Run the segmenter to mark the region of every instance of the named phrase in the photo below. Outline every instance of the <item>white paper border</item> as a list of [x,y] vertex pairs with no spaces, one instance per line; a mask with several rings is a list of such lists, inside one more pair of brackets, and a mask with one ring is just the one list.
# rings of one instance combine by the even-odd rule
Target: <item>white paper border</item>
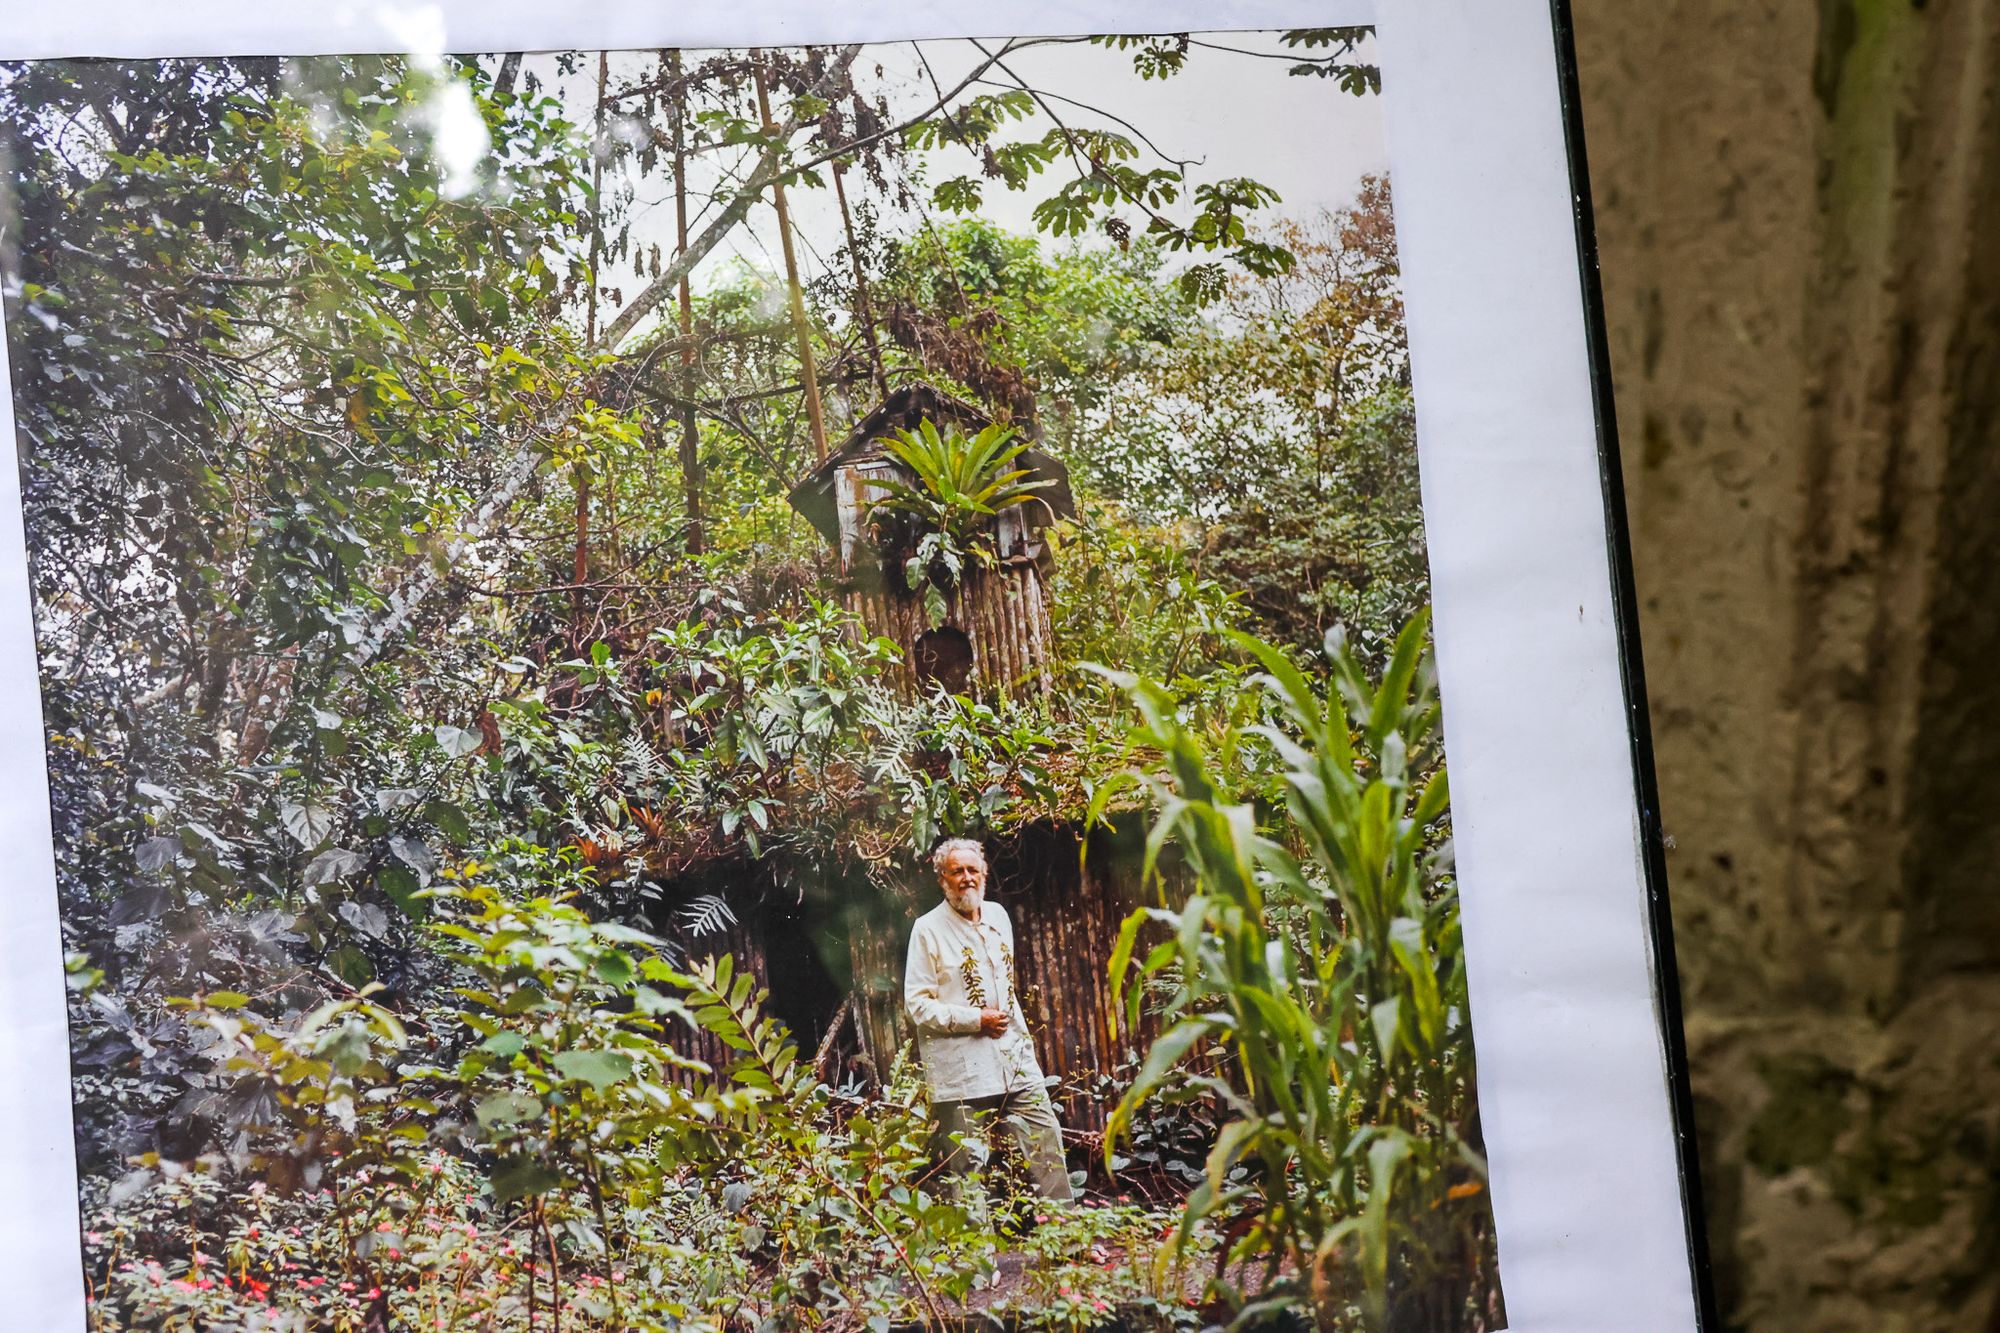
[[0,893],[0,1119],[0,1293],[0,1308],[27,1316],[19,1329],[84,1330],[80,1220],[74,1153],[65,972],[56,891],[44,730],[34,638],[6,339],[0,337],[0,773],[12,774],[0,796],[0,845],[9,849],[13,869]]
[[[1387,131],[1417,396],[1421,469],[1484,1123],[1504,1294],[1515,1333],[1676,1333],[1697,1328],[1649,933],[1551,15],[1536,0],[1399,0],[1376,8],[1362,0],[988,0],[977,6],[931,0],[835,7],[820,0],[687,0],[669,11],[656,0],[601,0],[585,8],[525,0],[456,0],[424,5],[241,5],[233,0],[97,0],[10,15],[0,57],[308,53],[398,49],[396,14],[434,13],[453,51],[653,48],[1116,31],[1240,30],[1379,21]],[[0,911],[0,1176],[0,1287],[20,1328],[83,1329],[61,959],[51,856],[44,764],[16,467],[0,465],[0,700],[0,770],[17,774],[0,809],[0,834],[16,852],[16,875]],[[0,394],[0,463],[12,463],[12,400]]]
[[1636,789],[1614,615],[1608,534],[1551,9],[1530,0],[1440,0],[1384,6],[1378,29],[1384,67],[1385,117],[1416,394],[1420,465],[1482,1110],[1510,1327],[1527,1333],[1691,1330],[1697,1323],[1644,879]]
[[847,4],[805,0],[604,0],[565,5],[538,0],[340,0],[310,5],[297,0],[247,6],[239,0],[184,0],[167,7],[154,0],[85,0],[67,5],[37,5],[0,34],[0,58],[63,56],[292,55],[402,50],[403,34],[436,18],[448,35],[442,50],[469,53],[552,50],[605,50],[904,41],[925,38],[1059,36],[1112,32],[1243,31],[1375,22],[1375,0],[1018,0],[868,0]]

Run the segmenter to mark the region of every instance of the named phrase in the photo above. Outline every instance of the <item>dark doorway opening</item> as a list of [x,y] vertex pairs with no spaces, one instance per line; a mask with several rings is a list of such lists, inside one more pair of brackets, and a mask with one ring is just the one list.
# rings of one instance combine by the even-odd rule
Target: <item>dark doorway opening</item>
[[760,922],[770,994],[767,1011],[791,1030],[802,1060],[810,1062],[847,997],[844,978],[851,969],[844,936],[806,905],[767,908]]
[[952,694],[964,692],[970,680],[973,661],[972,647],[966,633],[952,626],[941,626],[919,636],[912,646],[912,664],[919,684],[926,688],[936,683]]

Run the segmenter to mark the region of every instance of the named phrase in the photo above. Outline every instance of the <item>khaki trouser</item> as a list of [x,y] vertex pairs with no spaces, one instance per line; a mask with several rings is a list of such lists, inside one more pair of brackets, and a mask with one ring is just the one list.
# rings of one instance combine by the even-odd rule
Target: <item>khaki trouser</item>
[[1073,1193],[1062,1149],[1059,1122],[1045,1088],[1038,1085],[995,1096],[933,1103],[934,1128],[931,1142],[942,1172],[950,1176],[984,1169],[991,1153],[987,1133],[996,1120],[1011,1135],[1029,1171],[1036,1193],[1046,1199],[1071,1200]]

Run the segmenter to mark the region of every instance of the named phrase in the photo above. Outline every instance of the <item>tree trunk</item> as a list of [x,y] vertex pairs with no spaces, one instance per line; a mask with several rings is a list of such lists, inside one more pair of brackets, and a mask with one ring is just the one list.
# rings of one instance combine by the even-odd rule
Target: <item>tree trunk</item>
[[835,195],[838,204],[855,286],[855,315],[869,351],[872,376],[878,393],[885,398],[889,391],[885,364],[877,333],[875,315],[844,185],[845,164],[836,161],[832,168]]
[[[702,499],[704,481],[694,401],[696,397],[696,362],[690,276],[684,271],[679,282],[677,295],[680,342],[680,389],[684,402],[677,412],[680,428],[679,458],[688,528],[685,545],[690,554],[701,554],[706,546]],[[688,94],[684,91],[674,101],[672,113],[677,250],[676,257],[685,256],[689,242],[686,152],[686,111]],[[670,53],[670,71],[676,81],[682,77],[682,54],[677,50]]]
[[1732,1327],[1824,1330],[1993,1330],[2000,1288],[2000,1063],[1992,1056],[2000,1015],[2000,628],[2000,243],[2000,135],[1995,135],[2000,6],[1992,1],[1747,6],[1703,0],[1646,8],[1580,0],[1577,37],[1669,861],[1720,1295]]
[[[827,457],[828,447],[810,326],[803,298],[794,240],[782,177],[772,181],[771,190],[787,281],[790,309],[799,350],[801,383],[815,457],[822,461]],[[765,134],[776,136],[782,132],[771,114],[766,71],[761,61],[762,51],[752,50],[753,74],[760,116]]]

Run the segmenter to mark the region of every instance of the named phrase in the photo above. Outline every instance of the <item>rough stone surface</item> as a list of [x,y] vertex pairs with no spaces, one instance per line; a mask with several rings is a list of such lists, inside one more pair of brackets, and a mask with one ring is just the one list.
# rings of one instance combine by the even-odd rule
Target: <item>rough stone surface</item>
[[2000,1323],[2000,580],[2000,0],[1666,0],[1650,5],[1574,0],[1583,94],[1674,906],[1720,1295],[1729,1327],[1826,1333],[1992,1333]]

